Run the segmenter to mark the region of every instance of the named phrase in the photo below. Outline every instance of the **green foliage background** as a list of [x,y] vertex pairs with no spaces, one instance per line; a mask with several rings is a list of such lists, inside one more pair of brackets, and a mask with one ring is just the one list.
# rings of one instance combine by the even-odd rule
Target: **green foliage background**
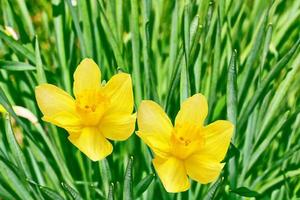
[[[294,199],[300,196],[300,113],[300,56],[299,52],[300,14],[300,0],[276,0],[272,1],[252,0],[217,0],[213,1],[199,0],[174,1],[160,0],[72,0],[32,1],[16,0],[0,0],[0,102],[10,114],[2,114],[0,126],[0,199],[123,199],[241,199],[245,198],[272,199]],[[52,83],[72,93],[73,72],[80,61],[86,57],[93,58],[100,67],[105,81],[120,70],[130,73],[133,79],[136,109],[142,99],[151,99],[162,105],[173,120],[178,111],[182,100],[198,92],[205,94],[209,103],[209,116],[206,123],[219,119],[228,119],[236,124],[236,131],[226,159],[227,163],[219,179],[210,185],[203,185],[193,182],[189,191],[178,194],[167,194],[151,166],[151,151],[133,134],[127,142],[114,142],[114,153],[101,162],[91,162],[69,142],[65,131],[42,121],[40,112],[35,101],[34,88],[39,84],[45,82]],[[39,118],[38,123],[33,123],[16,115],[10,105],[19,105],[27,108]],[[19,37],[16,41],[4,31],[7,26],[12,27]]]

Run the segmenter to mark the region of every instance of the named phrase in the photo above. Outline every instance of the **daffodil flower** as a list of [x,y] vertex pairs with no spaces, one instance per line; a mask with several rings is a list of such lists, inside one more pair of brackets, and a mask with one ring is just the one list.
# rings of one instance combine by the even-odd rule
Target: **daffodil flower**
[[75,99],[66,92],[51,84],[43,84],[37,87],[35,91],[38,105],[43,115],[43,120],[54,124],[65,129],[69,134],[68,138],[77,148],[94,161],[101,160],[111,153],[113,149],[112,144],[107,140],[125,140],[133,133],[135,126],[136,115],[132,114],[133,108],[133,98],[132,83],[130,75],[125,73],[120,73],[113,76],[105,85],[101,85],[101,71],[95,62],[90,59],[84,59],[77,68],[74,74],[74,80],[73,91]]
[[212,182],[217,179],[224,165],[221,161],[223,160],[229,146],[234,127],[231,122],[223,120],[216,121],[204,127],[204,121],[208,112],[208,107],[206,99],[202,94],[196,94],[183,102],[175,120],[175,125],[173,126],[170,120],[161,107],[152,101],[146,100],[141,102],[138,112],[138,122],[139,130],[137,134],[152,150],[155,155],[153,162],[154,167],[164,186],[168,192],[178,192],[185,191],[191,186],[188,177],[200,183],[204,184]]

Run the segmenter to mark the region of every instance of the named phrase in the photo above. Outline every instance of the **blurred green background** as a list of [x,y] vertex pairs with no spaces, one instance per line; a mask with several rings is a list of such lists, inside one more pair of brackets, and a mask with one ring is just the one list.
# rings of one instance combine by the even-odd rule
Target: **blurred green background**
[[[300,35],[300,1],[296,0],[217,0],[213,1],[199,0],[174,1],[160,0],[56,0],[49,1],[17,0],[0,0],[0,102],[9,113],[2,112],[0,134],[0,199],[56,199],[164,199],[246,199],[251,198],[280,200],[300,198],[300,86],[300,55],[299,51]],[[207,123],[220,119],[227,119],[236,124],[236,131],[226,158],[226,165],[218,180],[212,184],[204,185],[193,182],[189,191],[172,195],[165,191],[151,164],[151,152],[134,134],[125,142],[114,142],[114,153],[101,162],[91,162],[69,142],[65,131],[41,120],[41,115],[35,100],[34,89],[38,84],[46,82],[57,85],[72,94],[73,73],[79,62],[86,57],[93,58],[102,70],[102,77],[106,80],[119,71],[124,71],[132,74],[136,109],[142,99],[150,99],[159,103],[173,120],[178,111],[182,101],[193,94],[201,92],[208,98],[209,112]],[[29,120],[21,116],[16,106],[24,107],[34,114]]]

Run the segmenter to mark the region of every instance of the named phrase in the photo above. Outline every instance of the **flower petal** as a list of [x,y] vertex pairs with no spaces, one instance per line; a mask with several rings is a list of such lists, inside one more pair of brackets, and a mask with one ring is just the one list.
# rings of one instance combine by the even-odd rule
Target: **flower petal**
[[69,137],[68,138],[74,145],[88,157],[92,160],[95,161],[101,160],[107,156],[112,153],[113,148],[111,143],[100,133],[98,129],[91,127],[86,127],[85,129],[84,127],[80,133],[71,133]]
[[187,172],[190,178],[199,182],[202,184],[206,184],[212,182],[217,179],[224,165],[223,163],[219,163],[215,161],[203,156],[199,154],[194,154],[184,161],[184,165]]
[[186,191],[190,186],[190,182],[189,182],[183,162],[173,157],[167,158],[169,159],[164,159],[157,157],[153,160],[153,165],[167,192],[173,192],[171,193]]
[[175,126],[182,123],[182,124],[187,122],[195,124],[203,125],[205,119],[208,113],[208,106],[206,98],[201,94],[200,93],[192,96],[185,100],[182,104],[180,110],[177,115],[175,121]]
[[97,92],[100,87],[101,76],[101,72],[97,64],[91,59],[85,58],[87,59],[83,59],[76,69],[74,73],[74,80],[73,91],[76,98],[76,99],[84,95],[88,94],[92,97]]
[[109,97],[110,101],[110,105],[108,111],[109,112],[131,114],[133,110],[134,101],[133,98],[132,81],[130,75],[125,73],[121,73],[114,75],[107,83],[103,89],[104,95]]
[[113,140],[125,140],[129,137],[130,137],[133,132],[135,128],[136,114],[128,115],[110,114],[112,115],[105,115],[101,120],[100,125],[99,127],[102,134],[107,138]]
[[137,134],[154,152],[156,154],[164,158],[170,151],[170,139],[173,127],[171,121],[163,110],[159,105],[152,101],[145,100],[142,101],[138,110],[138,115],[137,119],[139,128]]
[[65,129],[69,132],[77,132],[81,130],[81,128],[82,128],[80,119],[75,115],[72,113],[65,112],[61,112],[56,115],[50,116],[52,117],[45,116],[44,115],[42,119],[45,121],[51,123],[57,126],[61,127]]
[[80,126],[80,121],[78,115],[77,117],[75,102],[73,98],[68,94],[66,92],[55,86],[50,84],[41,84],[40,86],[36,87],[35,92],[37,102],[40,109],[44,116],[43,119],[56,125],[64,128],[69,126],[76,127]]
[[201,154],[207,155],[213,158],[217,161],[221,162],[224,158],[228,149],[233,132],[234,128],[234,126],[231,122],[223,120],[218,120],[208,125],[203,128],[204,146],[202,150],[201,149]]

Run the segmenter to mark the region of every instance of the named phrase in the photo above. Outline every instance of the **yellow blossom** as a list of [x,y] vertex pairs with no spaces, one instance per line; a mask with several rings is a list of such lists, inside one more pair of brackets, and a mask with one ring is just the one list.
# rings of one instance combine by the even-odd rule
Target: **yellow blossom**
[[35,91],[38,105],[44,115],[43,120],[54,124],[67,130],[69,134],[68,139],[81,151],[94,161],[101,160],[111,153],[113,149],[112,144],[107,140],[125,140],[131,135],[135,127],[136,114],[132,114],[134,104],[133,100],[132,83],[130,75],[125,73],[120,73],[113,76],[104,86],[100,84],[101,78],[101,72],[95,62],[90,59],[84,59],[77,68],[74,74],[74,80],[73,91],[75,99],[66,92],[51,84],[43,84],[37,87]]
[[204,121],[208,112],[208,107],[206,99],[202,94],[196,94],[183,102],[175,120],[175,125],[173,126],[170,120],[161,107],[153,101],[146,100],[142,102],[138,110],[138,122],[139,130],[137,134],[152,150],[155,155],[153,162],[154,167],[164,186],[168,192],[178,192],[185,191],[190,187],[190,183],[188,177],[200,183],[204,184],[209,183],[217,179],[224,165],[221,161],[223,160],[229,146],[234,127],[231,122],[223,120],[216,121],[204,127]]

